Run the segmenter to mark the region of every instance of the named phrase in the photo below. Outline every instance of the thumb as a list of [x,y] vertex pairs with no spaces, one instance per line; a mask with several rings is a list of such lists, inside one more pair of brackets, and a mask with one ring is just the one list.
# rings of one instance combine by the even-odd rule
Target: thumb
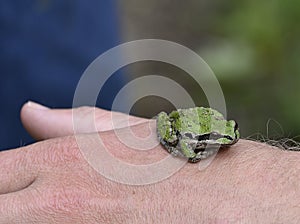
[[73,121],[73,115],[76,114],[76,120],[79,121],[76,126],[76,133],[89,133],[99,131],[106,131],[131,125],[133,125],[147,121],[147,119],[128,115],[118,112],[114,112],[98,108],[90,107],[82,107],[71,109],[52,109],[30,101],[23,105],[21,112],[21,118],[23,125],[32,137],[38,140],[52,138],[74,134]]

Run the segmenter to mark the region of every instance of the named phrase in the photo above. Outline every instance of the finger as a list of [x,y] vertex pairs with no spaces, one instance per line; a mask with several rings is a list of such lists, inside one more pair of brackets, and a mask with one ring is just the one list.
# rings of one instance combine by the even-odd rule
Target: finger
[[38,171],[35,167],[35,164],[30,157],[30,151],[28,147],[23,147],[18,149],[5,151],[0,152],[0,195],[9,193],[19,191],[26,188],[32,184],[37,176]]
[[147,119],[140,118],[117,112],[113,112],[98,108],[88,107],[82,107],[74,109],[51,109],[33,102],[28,102],[23,107],[21,111],[21,119],[23,124],[26,129],[35,139],[40,140],[75,134],[74,132],[73,120],[76,120],[76,133],[89,133],[99,131],[105,131],[137,124],[143,122],[147,121]]

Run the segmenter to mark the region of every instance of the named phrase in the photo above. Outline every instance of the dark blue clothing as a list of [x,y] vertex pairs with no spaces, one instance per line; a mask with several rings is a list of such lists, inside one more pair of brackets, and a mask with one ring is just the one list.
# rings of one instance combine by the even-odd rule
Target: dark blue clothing
[[[75,89],[80,77],[88,65],[100,54],[119,43],[115,1],[93,0],[88,1],[76,0],[0,0],[0,66],[1,70],[0,85],[0,98],[1,102],[0,117],[0,149],[4,149],[21,146],[32,142],[32,140],[21,125],[19,114],[22,104],[29,100],[35,101],[51,107],[71,107]],[[105,87],[103,100],[97,105],[109,109],[114,95],[122,85],[124,78],[119,75],[115,75]]]

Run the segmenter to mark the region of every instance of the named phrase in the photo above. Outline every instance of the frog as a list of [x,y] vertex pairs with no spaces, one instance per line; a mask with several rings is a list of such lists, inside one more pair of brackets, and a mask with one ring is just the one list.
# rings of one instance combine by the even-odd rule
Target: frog
[[163,111],[156,116],[157,132],[158,140],[168,152],[174,156],[180,156],[188,159],[189,162],[194,163],[198,162],[203,159],[205,159],[217,153],[220,148],[227,148],[239,141],[240,134],[237,122],[234,120],[226,120],[222,114],[215,109],[203,107],[192,107],[194,108],[178,109],[171,112],[169,114]]

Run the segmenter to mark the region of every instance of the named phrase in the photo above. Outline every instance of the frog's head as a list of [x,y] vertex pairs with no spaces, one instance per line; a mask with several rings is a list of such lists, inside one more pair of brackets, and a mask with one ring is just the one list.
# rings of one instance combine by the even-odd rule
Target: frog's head
[[217,128],[218,132],[215,131],[217,130],[213,130],[210,136],[210,139],[212,139],[216,141],[216,143],[226,146],[227,145],[231,145],[235,143],[239,140],[240,136],[239,130],[237,122],[233,120],[228,120],[230,121],[226,121],[225,128]]

